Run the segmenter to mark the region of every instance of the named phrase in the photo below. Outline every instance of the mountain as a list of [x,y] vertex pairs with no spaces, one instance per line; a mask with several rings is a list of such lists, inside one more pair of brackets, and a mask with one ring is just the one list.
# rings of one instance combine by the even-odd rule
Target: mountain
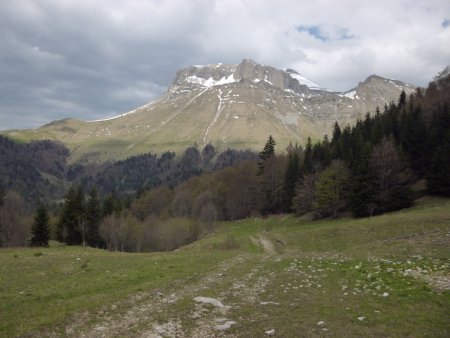
[[150,152],[179,151],[193,145],[203,146],[212,143],[219,151],[229,148],[260,150],[270,133],[276,139],[279,149],[286,147],[290,142],[304,144],[307,138],[318,139],[329,133],[336,120],[341,125],[353,124],[368,112],[374,112],[378,106],[382,109],[384,105],[397,100],[403,89],[409,96],[416,87],[405,83],[372,75],[352,89],[342,93],[326,89],[291,69],[282,70],[258,64],[245,58],[239,65],[216,64],[212,65],[192,66],[178,71],[173,82],[165,93],[158,99],[134,110],[109,119],[88,122],[71,119],[56,121],[36,129],[4,132],[7,137],[22,141],[45,139],[60,141],[72,151],[71,161],[85,163],[125,158],[131,155]]

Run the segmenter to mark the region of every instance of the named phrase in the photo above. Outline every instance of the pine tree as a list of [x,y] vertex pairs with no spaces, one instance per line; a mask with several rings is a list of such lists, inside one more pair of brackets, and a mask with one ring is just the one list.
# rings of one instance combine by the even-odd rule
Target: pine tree
[[398,105],[400,107],[404,106],[406,103],[406,94],[404,90],[402,90],[402,91],[399,98]]
[[87,229],[86,238],[86,242],[88,246],[95,247],[103,247],[103,242],[99,233],[99,228],[101,221],[102,212],[100,202],[98,196],[97,190],[94,186],[90,192],[88,200],[86,204],[86,231]]
[[300,170],[300,166],[298,153],[294,150],[289,153],[287,169],[286,169],[284,185],[284,210],[291,211],[292,203],[293,198],[295,194],[295,187],[297,182],[299,178]]
[[114,189],[105,199],[103,203],[102,210],[102,216],[105,217],[112,214],[117,214],[121,212],[122,208],[122,201]]
[[450,196],[450,131],[448,131],[445,136],[440,145],[434,153],[430,167],[427,174],[427,183],[429,191],[433,194],[439,195]]
[[419,105],[411,111],[404,113],[401,123],[400,140],[403,148],[409,158],[411,167],[422,176],[426,168],[426,163],[424,163],[424,159],[427,139],[427,132],[421,108]]
[[1,185],[0,186],[0,205],[1,207],[4,203],[4,201],[6,193],[3,189]]
[[313,172],[313,168],[312,149],[312,142],[310,137],[308,137],[305,149],[304,156],[303,169],[303,173],[309,173]]
[[337,121],[334,124],[333,128],[332,141],[330,141],[334,144],[336,144],[338,141],[341,134],[341,130],[339,125]]
[[351,189],[349,199],[349,203],[350,209],[354,216],[358,217],[371,216],[378,212],[378,206],[376,202],[376,187],[374,183],[375,179],[368,170],[367,166],[365,167],[361,166],[360,170],[353,172],[352,177]]
[[37,209],[32,228],[32,236],[30,242],[31,246],[48,246],[49,238],[49,218],[47,208],[42,204]]
[[275,147],[276,143],[272,136],[270,134],[269,137],[263,149],[259,154],[259,158],[260,160],[258,164],[259,170],[259,175],[261,175],[264,169],[265,162],[269,159],[273,157],[275,154]]
[[65,197],[65,200],[63,208],[57,228],[57,239],[70,245],[77,245],[82,244],[83,239],[82,234],[85,224],[84,194],[81,187],[71,187]]

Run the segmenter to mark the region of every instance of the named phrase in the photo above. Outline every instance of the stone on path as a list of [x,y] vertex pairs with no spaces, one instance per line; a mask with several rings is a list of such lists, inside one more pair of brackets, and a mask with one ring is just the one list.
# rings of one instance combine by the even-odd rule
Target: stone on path
[[209,304],[219,308],[224,308],[225,306],[218,300],[214,298],[204,297],[198,296],[200,297],[195,297],[193,300],[198,303]]
[[233,325],[238,324],[234,321],[226,321],[225,323],[218,325],[217,324],[214,328],[214,330],[220,331],[224,331],[228,329]]
[[275,333],[275,329],[273,329],[271,330],[265,331],[265,334],[269,336],[273,336]]

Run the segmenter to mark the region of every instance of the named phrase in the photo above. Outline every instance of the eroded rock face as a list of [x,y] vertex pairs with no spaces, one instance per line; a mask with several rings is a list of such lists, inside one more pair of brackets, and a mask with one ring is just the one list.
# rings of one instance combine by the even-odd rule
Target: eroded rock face
[[[324,88],[292,69],[280,70],[273,67],[258,64],[252,60],[244,59],[239,65],[227,65],[221,64],[189,67],[178,72],[176,78],[166,94],[165,98],[168,102],[183,98],[200,96],[209,102],[219,100],[218,104],[224,116],[236,118],[245,117],[248,127],[258,127],[247,122],[252,121],[252,116],[268,111],[268,115],[265,119],[275,118],[281,126],[273,125],[273,130],[286,129],[288,135],[283,135],[281,139],[290,138],[294,142],[302,143],[307,137],[318,138],[330,133],[335,122],[343,126],[354,124],[358,119],[362,119],[366,113],[374,113],[378,106],[382,112],[384,106],[397,101],[403,89],[408,95],[414,91],[415,87],[396,80],[386,79],[376,75],[372,75],[352,89],[346,92],[336,92]],[[230,128],[222,128],[222,140],[229,138],[235,139],[237,135],[232,135]],[[203,110],[198,100],[194,100],[197,105],[193,107],[196,111]],[[241,108],[244,103],[245,111]]]

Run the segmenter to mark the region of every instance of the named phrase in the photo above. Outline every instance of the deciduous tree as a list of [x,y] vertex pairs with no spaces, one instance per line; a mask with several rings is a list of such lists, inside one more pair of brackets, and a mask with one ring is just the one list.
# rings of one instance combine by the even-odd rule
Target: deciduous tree
[[349,183],[350,173],[345,163],[340,160],[334,160],[320,175],[315,185],[316,193],[316,198],[315,209],[319,216],[330,216],[337,217],[340,210],[344,209],[347,205],[347,199],[349,192]]

